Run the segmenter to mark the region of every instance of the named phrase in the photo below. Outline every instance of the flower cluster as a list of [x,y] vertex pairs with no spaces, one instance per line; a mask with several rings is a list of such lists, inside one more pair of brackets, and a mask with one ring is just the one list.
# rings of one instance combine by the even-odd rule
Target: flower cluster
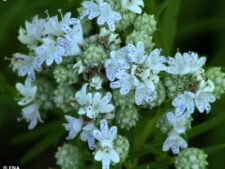
[[[225,86],[225,76],[220,68],[205,70],[203,66],[206,62],[206,57],[200,57],[194,52],[183,53],[176,52],[175,57],[167,56],[162,49],[154,47],[153,37],[157,23],[154,16],[146,13],[142,14],[143,0],[92,0],[84,1],[78,10],[79,18],[74,18],[70,12],[63,15],[60,10],[61,18],[57,16],[50,17],[47,12],[47,18],[34,17],[31,22],[25,22],[25,28],[20,28],[18,38],[20,42],[27,46],[29,54],[16,53],[11,60],[11,66],[13,71],[17,72],[18,76],[26,77],[25,84],[17,83],[16,88],[22,97],[18,97],[18,105],[25,106],[22,110],[22,118],[29,122],[29,129],[33,129],[44,117],[41,110],[62,111],[65,122],[63,125],[68,134],[66,138],[72,144],[65,144],[56,152],[57,164],[64,168],[80,168],[79,150],[73,143],[87,144],[94,157],[92,162],[101,160],[103,169],[109,169],[111,165],[116,165],[125,161],[128,155],[131,140],[135,150],[135,131],[127,132],[137,126],[134,130],[144,128],[137,135],[143,132],[146,134],[150,127],[137,125],[150,118],[148,124],[154,127],[155,118],[159,117],[157,125],[168,136],[162,146],[163,151],[171,150],[175,154],[188,147],[187,140],[182,137],[187,130],[191,128],[192,115],[197,110],[201,113],[211,111],[211,103],[220,98],[225,91],[221,86]],[[181,154],[175,165],[180,168],[180,157],[187,157],[186,152]],[[80,141],[72,142],[79,135]],[[129,134],[124,136],[117,134],[118,133]],[[194,160],[193,165],[198,162]]]

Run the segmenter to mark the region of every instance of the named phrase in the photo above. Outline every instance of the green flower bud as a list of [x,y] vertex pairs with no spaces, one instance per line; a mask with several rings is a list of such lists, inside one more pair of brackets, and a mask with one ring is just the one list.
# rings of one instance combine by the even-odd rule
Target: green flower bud
[[220,99],[220,98],[225,92],[225,73],[222,72],[220,67],[213,67],[215,68],[211,68],[206,71],[206,76],[214,83],[214,87],[215,87],[213,92],[214,96],[218,99]]
[[[190,78],[188,77],[190,76],[182,76],[170,75],[166,77],[165,76],[164,83],[164,84],[166,88],[167,96],[171,99],[172,99],[178,95],[179,94],[183,92],[187,82],[188,82]],[[177,83],[174,83],[175,82]]]
[[160,116],[159,117],[156,122],[156,127],[160,129],[163,133],[166,133],[170,131],[173,127],[172,126],[167,119],[166,113]]
[[147,35],[146,32],[142,31],[138,31],[134,30],[131,34],[127,36],[126,43],[127,44],[131,43],[132,44],[137,44],[138,41],[141,41],[145,46],[146,51],[151,51],[155,45],[155,43],[153,43],[153,37],[151,35]]
[[154,17],[154,15],[149,15],[145,13],[143,14],[138,16],[134,23],[134,29],[139,32],[142,31],[146,33],[144,34],[152,35],[156,29],[157,22],[156,21]]
[[78,82],[79,78],[78,79],[78,74],[77,69],[75,69],[73,64],[69,64],[63,65],[65,64],[61,64],[56,66],[53,72],[54,78],[55,78],[57,83],[62,84],[74,84]]
[[129,145],[130,147],[128,139],[120,135],[118,135],[116,139],[114,141],[114,147],[115,149],[118,153],[120,157],[120,162],[124,162],[128,155],[129,149]]
[[104,62],[107,57],[107,55],[103,47],[100,46],[95,44],[90,44],[84,52],[83,55],[83,60],[86,65],[92,67],[96,67],[104,63]]
[[206,169],[208,164],[208,162],[206,160],[208,155],[203,152],[202,150],[195,148],[190,148],[183,150],[178,156],[175,161],[175,163],[176,169]]
[[125,95],[121,95],[119,90],[113,90],[113,92],[112,92],[114,104],[117,106],[115,107],[120,107],[124,109],[126,107],[132,107],[134,105],[135,99],[134,92],[130,92],[129,94]]
[[61,147],[58,147],[58,150],[55,155],[56,160],[58,165],[63,169],[80,169],[82,166],[82,155],[78,148],[70,144],[65,144]]
[[67,85],[59,85],[55,91],[54,92],[54,98],[55,104],[57,107],[62,109],[64,113],[65,112],[73,112],[77,110],[78,109],[78,105],[76,101],[75,100],[75,90],[71,87]]
[[120,128],[128,130],[133,127],[136,126],[137,121],[139,120],[139,116],[137,108],[134,105],[132,106],[121,108],[116,111],[116,115],[115,120],[117,124]]
[[163,84],[164,83],[159,82],[156,87],[156,94],[153,101],[152,101],[150,105],[152,109],[153,108],[159,106],[166,100],[166,90]]
[[42,108],[47,110],[52,108],[53,106],[53,102],[54,90],[52,86],[52,85],[48,79],[38,79],[35,81],[35,85],[39,87],[38,88],[36,95],[36,100],[37,102],[41,107]]

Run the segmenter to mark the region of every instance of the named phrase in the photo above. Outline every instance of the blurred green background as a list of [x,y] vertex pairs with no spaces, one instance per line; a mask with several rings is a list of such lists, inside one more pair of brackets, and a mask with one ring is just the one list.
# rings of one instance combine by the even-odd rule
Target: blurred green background
[[[60,7],[63,12],[72,11],[75,17],[77,14],[76,9],[81,1],[75,0],[8,0],[6,1],[0,0],[0,79],[0,165],[19,165],[24,169],[38,169],[42,168],[55,167],[54,153],[55,153],[58,140],[53,143],[50,141],[46,144],[43,140],[48,133],[44,135],[42,130],[36,130],[32,135],[27,129],[27,125],[24,121],[19,123],[17,120],[20,114],[20,109],[16,104],[15,100],[16,92],[14,88],[15,84],[19,80],[9,67],[9,61],[4,59],[6,57],[11,57],[12,54],[19,51],[24,52],[26,51],[24,46],[20,44],[17,38],[19,26],[24,26],[25,20],[30,20],[35,15],[46,16],[44,11],[48,9],[50,15],[55,15]],[[145,12],[155,14],[158,21],[158,30],[154,37],[158,47],[163,48],[167,55],[173,55],[176,50],[185,51],[195,51],[202,55],[207,56],[208,59],[207,66],[225,66],[225,0],[219,0],[215,1],[209,0],[145,0]],[[196,146],[202,148],[216,145],[225,144],[225,119],[220,120],[220,124],[209,126],[210,130],[208,130],[199,136],[193,138],[190,142],[190,146]],[[225,169],[225,150],[222,149],[209,155],[209,169]],[[224,97],[214,104],[212,113],[206,117],[202,115],[197,116],[199,122],[212,118],[225,112]],[[30,153],[33,147],[36,153]],[[50,127],[54,128],[54,124]],[[52,132],[51,130],[46,132]]]

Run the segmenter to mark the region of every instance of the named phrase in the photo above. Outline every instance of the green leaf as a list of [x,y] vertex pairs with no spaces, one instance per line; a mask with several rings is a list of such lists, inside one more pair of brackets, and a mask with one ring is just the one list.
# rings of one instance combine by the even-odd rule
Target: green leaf
[[19,144],[23,143],[22,144],[36,139],[41,137],[45,137],[50,133],[55,132],[58,127],[61,126],[62,122],[63,121],[56,121],[46,124],[45,125],[35,129],[31,131],[26,132],[18,135],[11,139],[11,143],[14,144]]
[[61,137],[63,134],[64,133],[63,130],[57,130],[57,133],[56,131],[49,135],[45,137],[38,143],[31,148],[30,149],[20,160],[19,162],[22,164],[26,163],[33,159],[39,155],[52,145],[55,145]]
[[215,127],[224,122],[225,122],[225,114],[224,112],[211,119],[194,127],[190,130],[189,130],[187,134],[189,139],[190,138],[191,138],[203,133]]
[[221,145],[217,145],[209,147],[203,149],[205,153],[206,152],[208,154],[212,154],[222,150],[225,149],[225,144],[219,144]]
[[162,23],[161,29],[164,46],[164,47],[166,54],[171,54],[171,53],[175,38],[177,29],[177,19],[180,9],[181,4],[181,0],[168,0],[168,4],[163,18]]

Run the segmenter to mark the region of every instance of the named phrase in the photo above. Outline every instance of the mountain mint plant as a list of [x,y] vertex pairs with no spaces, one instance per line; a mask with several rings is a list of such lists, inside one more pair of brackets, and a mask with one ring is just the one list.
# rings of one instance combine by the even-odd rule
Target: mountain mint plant
[[[141,150],[146,151],[145,146],[149,145],[155,151],[149,152],[154,158],[150,159],[161,160],[170,159],[177,169],[204,169],[208,164],[206,160],[207,155],[201,150],[193,148],[188,148],[188,138],[186,134],[191,128],[191,122],[195,120],[194,113],[210,113],[212,104],[225,93],[225,75],[219,67],[213,68],[204,68],[207,59],[194,52],[176,53],[172,56],[168,56],[162,48],[158,48],[158,44],[154,40],[154,33],[157,29],[157,22],[155,16],[143,12],[144,0],[88,0],[82,2],[82,6],[78,9],[79,15],[76,19],[71,11],[64,14],[59,10],[59,15],[51,16],[47,13],[45,19],[35,15],[32,20],[25,23],[25,27],[19,29],[19,41],[27,47],[27,53],[15,53],[11,61],[11,67],[20,77],[24,77],[24,83],[17,82],[16,87],[19,94],[17,98],[18,105],[22,106],[22,118],[29,123],[28,129],[33,129],[41,123],[47,123],[47,117],[43,112],[60,112],[64,121],[62,125],[67,136],[63,139],[66,143],[59,148],[56,154],[57,163],[62,169],[88,168],[87,162],[91,163],[90,168],[99,168],[99,161],[102,165],[102,169],[118,168],[138,168],[138,159],[144,154]],[[161,146],[155,147],[155,141]],[[158,127],[162,132],[156,132]],[[149,126],[154,129],[149,131]],[[167,153],[170,150],[172,154]]]

